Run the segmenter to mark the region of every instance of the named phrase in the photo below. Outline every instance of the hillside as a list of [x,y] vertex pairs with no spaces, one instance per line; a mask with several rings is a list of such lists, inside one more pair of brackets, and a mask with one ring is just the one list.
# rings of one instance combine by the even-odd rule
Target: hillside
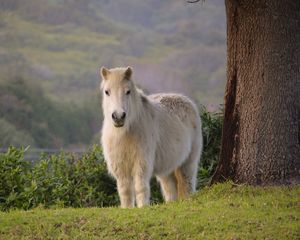
[[104,0],[77,1],[73,0],[3,0],[0,4],[0,63],[0,81],[6,81],[7,77],[17,75],[29,79],[35,79],[40,82],[45,92],[57,101],[71,101],[80,102],[97,89],[99,83],[98,68],[103,65],[109,67],[130,65],[134,67],[136,81],[150,92],[167,91],[180,91],[192,96],[203,103],[221,103],[224,89],[225,35],[225,16],[224,3],[217,0],[211,0],[201,4],[189,4],[184,1],[164,1],[152,0],[145,2],[134,0],[126,0],[119,2]]
[[94,135],[97,134],[101,125],[101,111],[94,111],[100,103],[96,95],[90,96],[79,105],[72,104],[67,102],[59,104],[48,97],[41,88],[35,81],[21,78],[13,78],[8,82],[0,83],[0,147],[3,152],[8,145],[21,146],[27,146],[45,148],[78,147],[90,144],[94,139]]
[[[166,91],[181,92],[190,96],[200,104],[221,104],[223,99],[225,78],[225,16],[224,3],[217,0],[212,0],[197,4],[189,4],[185,1],[164,1],[152,0],[145,2],[134,0],[124,0],[120,2],[105,0],[1,0],[0,5],[0,78],[0,119],[1,123],[0,134],[0,148],[4,148],[11,144],[18,146],[25,145],[40,147],[59,147],[87,145],[98,137],[101,124],[101,111],[99,97],[99,66],[111,67],[131,65],[134,69],[134,80],[147,92],[152,93]],[[20,84],[20,78],[24,83],[24,95]],[[19,89],[18,91],[6,90],[9,89]]]
[[0,239],[74,239],[129,239],[259,239],[300,239],[299,222],[300,217],[298,197],[300,193],[300,187],[260,187],[238,186],[227,183],[216,185],[211,188],[206,188],[185,201],[168,204],[162,204],[140,209],[123,209],[115,208],[47,209],[39,208],[28,211],[22,211],[0,212]]

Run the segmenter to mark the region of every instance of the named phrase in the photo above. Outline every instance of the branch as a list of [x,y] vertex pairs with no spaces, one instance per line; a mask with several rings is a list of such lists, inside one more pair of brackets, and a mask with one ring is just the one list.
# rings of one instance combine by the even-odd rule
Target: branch
[[186,2],[191,3],[196,3],[200,1],[201,0],[189,0]]

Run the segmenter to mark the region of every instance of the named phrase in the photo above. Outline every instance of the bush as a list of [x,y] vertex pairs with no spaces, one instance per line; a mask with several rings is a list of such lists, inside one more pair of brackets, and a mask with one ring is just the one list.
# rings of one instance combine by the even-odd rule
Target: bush
[[206,185],[210,182],[212,176],[216,168],[219,158],[221,143],[222,130],[223,118],[223,113],[222,109],[218,112],[213,112],[215,113],[208,112],[206,108],[202,107],[200,110],[201,120],[202,120],[203,142],[203,151],[198,172],[198,188],[202,187]]
[[0,156],[0,210],[6,210],[10,208],[23,208],[23,205],[26,200],[24,197],[24,193],[26,185],[28,181],[28,175],[29,167],[28,163],[24,161],[24,148],[17,149],[10,147],[6,153],[1,153]]
[[95,146],[81,157],[77,158],[71,154],[61,153],[57,155],[48,156],[44,155],[37,164],[33,165],[24,160],[24,148],[18,149],[10,147],[6,153],[0,155],[0,210],[6,210],[13,208],[29,209],[41,205],[46,207],[57,205],[67,207],[109,206],[118,204],[118,200],[116,188],[114,180],[108,175],[102,153],[99,146]]

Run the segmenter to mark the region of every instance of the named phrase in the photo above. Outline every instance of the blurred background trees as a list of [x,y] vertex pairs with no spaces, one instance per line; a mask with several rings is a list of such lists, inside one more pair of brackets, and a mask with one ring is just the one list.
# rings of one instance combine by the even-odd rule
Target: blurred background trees
[[75,0],[1,0],[0,5],[0,116],[0,147],[6,147],[9,143],[17,145],[29,144],[38,147],[63,147],[87,145],[96,140],[101,126],[101,105],[98,88],[99,84],[98,70],[100,66],[110,67],[131,65],[134,69],[134,80],[149,93],[165,91],[182,92],[192,97],[199,103],[211,106],[214,111],[223,100],[225,77],[225,15],[224,4],[216,0],[211,0],[201,4],[189,4],[184,1],[165,1],[151,0],[146,3],[135,0],[126,0],[119,2],[104,0],[79,1]]

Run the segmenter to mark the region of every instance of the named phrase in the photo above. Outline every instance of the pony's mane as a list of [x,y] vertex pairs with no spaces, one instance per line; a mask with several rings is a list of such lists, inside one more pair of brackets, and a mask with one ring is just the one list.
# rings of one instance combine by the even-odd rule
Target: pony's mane
[[148,99],[146,95],[142,89],[138,87],[134,84],[137,92],[140,97],[141,97],[142,103],[147,103],[148,101]]

